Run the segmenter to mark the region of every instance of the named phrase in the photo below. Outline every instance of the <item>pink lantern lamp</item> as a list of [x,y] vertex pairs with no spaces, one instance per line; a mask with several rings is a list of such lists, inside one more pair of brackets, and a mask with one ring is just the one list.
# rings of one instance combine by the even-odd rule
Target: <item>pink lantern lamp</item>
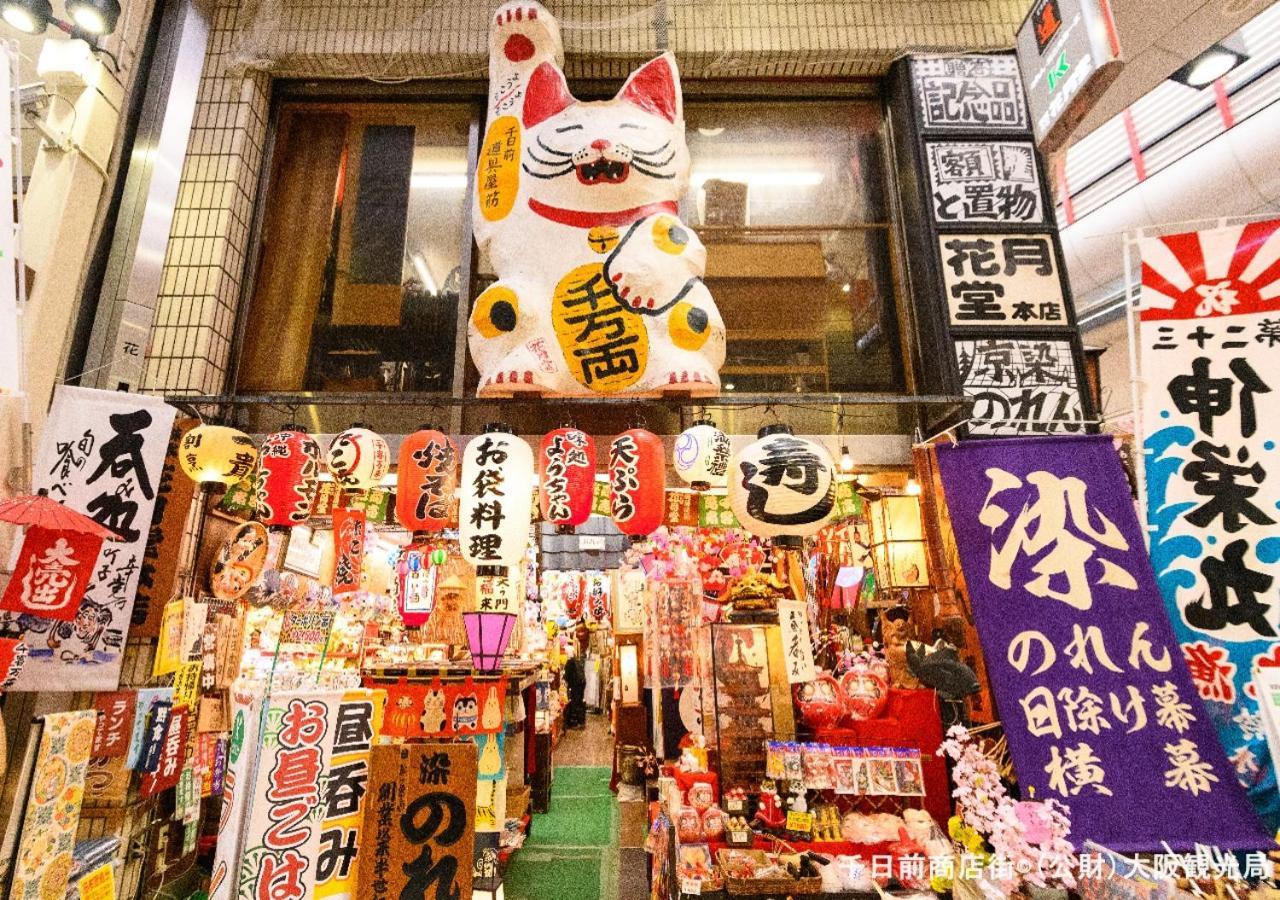
[[494,672],[499,670],[515,623],[516,614],[501,612],[463,612],[463,617],[469,647],[475,670],[483,672]]

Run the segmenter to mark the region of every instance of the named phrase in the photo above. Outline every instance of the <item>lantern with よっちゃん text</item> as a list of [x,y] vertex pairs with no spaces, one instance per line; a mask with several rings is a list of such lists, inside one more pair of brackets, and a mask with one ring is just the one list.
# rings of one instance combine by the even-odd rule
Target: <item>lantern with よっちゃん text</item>
[[317,496],[320,452],[319,444],[299,426],[287,425],[282,430],[267,436],[260,449],[255,480],[256,519],[268,527],[287,527],[307,523]]
[[440,431],[425,425],[404,439],[399,449],[397,470],[396,517],[402,526],[411,532],[439,532],[449,524],[449,512],[458,483],[458,451],[453,441]]
[[459,494],[459,540],[462,557],[474,566],[516,566],[523,563],[528,544],[531,518],[534,467],[532,450],[524,440],[508,432],[503,425],[489,425],[485,432],[472,439],[463,452]]
[[585,522],[590,516],[595,484],[595,446],[592,437],[575,428],[563,427],[554,430],[545,435],[541,443],[538,456],[541,513],[544,519],[561,530],[571,531],[576,526]]
[[339,485],[349,490],[363,490],[376,486],[388,472],[390,465],[390,452],[387,442],[377,433],[357,424],[335,436],[329,447],[326,460],[327,467]]
[[679,477],[697,491],[705,491],[715,487],[725,487],[731,452],[730,439],[709,420],[701,420],[680,434],[675,440],[672,457],[674,467]]
[[258,454],[251,438],[239,430],[226,426],[202,424],[185,432],[179,441],[178,456],[179,465],[187,476],[201,485],[223,484],[230,485],[243,480],[252,470]]
[[728,484],[730,506],[741,525],[752,534],[775,539],[775,545],[795,547],[802,538],[818,532],[834,515],[836,486],[834,464],[829,453],[821,444],[792,434],[788,425],[776,424],[761,429],[757,440],[746,447],[732,459]]
[[646,537],[662,524],[665,498],[665,454],[660,437],[642,429],[634,428],[622,433],[611,442],[609,457],[610,505],[611,517],[619,530],[635,539]]

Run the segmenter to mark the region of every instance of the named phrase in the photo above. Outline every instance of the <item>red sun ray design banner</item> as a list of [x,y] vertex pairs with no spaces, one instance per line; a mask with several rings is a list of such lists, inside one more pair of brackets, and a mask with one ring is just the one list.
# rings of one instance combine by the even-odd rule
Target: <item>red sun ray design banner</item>
[[1254,670],[1277,665],[1275,651],[1280,625],[1280,365],[1280,219],[1145,239],[1139,242],[1142,264],[1138,348],[1143,391],[1141,416],[1151,557],[1168,613],[1197,688],[1237,774],[1270,826],[1280,825],[1280,810],[1265,729],[1252,682]]

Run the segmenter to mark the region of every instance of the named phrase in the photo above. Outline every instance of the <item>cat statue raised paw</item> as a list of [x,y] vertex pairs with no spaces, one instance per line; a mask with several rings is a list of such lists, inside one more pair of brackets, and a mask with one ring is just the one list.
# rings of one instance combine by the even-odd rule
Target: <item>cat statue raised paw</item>
[[690,161],[686,144],[679,76],[673,54],[665,53],[636,70],[612,100],[581,103],[570,94],[561,67],[563,52],[556,20],[537,2],[507,2],[492,18],[488,123],[478,165],[473,232],[499,278],[478,297],[469,320],[469,350],[480,374],[479,396],[545,395],[582,396],[601,394],[715,396],[726,346],[724,323],[702,279],[707,254],[697,235],[678,218],[677,204],[688,188]]

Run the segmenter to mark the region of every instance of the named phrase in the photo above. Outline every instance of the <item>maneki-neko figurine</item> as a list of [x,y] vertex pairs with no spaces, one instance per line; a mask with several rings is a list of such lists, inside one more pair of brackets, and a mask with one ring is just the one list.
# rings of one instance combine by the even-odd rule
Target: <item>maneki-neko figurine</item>
[[786,814],[783,808],[782,801],[772,780],[765,779],[762,783],[756,811],[751,823],[766,831],[777,832],[784,827],[786,820]]

